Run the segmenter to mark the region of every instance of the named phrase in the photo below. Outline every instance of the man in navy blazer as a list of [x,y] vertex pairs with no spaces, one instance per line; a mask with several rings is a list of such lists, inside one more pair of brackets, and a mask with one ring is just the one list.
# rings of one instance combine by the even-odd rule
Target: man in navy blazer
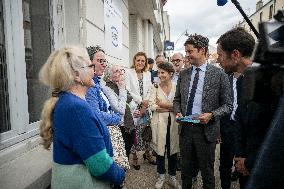
[[193,169],[194,159],[198,159],[198,163],[202,176],[204,189],[215,189],[214,166],[216,142],[217,136],[219,136],[220,130],[220,118],[225,115],[229,114],[232,110],[231,93],[229,80],[227,75],[221,69],[207,63],[206,58],[208,51],[208,38],[196,34],[194,35],[190,35],[185,44],[186,55],[189,59],[192,65],[191,68],[183,70],[180,74],[177,84],[176,92],[174,100],[174,112],[176,113],[176,117],[181,117],[195,114],[199,123],[180,122],[180,150],[182,163],[181,172],[183,189],[190,189],[192,186]]

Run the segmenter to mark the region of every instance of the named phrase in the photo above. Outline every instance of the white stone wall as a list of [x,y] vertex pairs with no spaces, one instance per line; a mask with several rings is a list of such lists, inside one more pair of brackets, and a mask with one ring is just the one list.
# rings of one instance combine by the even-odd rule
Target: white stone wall
[[104,40],[104,5],[102,0],[86,0],[86,42],[87,46],[92,46],[99,45],[103,48],[105,47]]
[[[86,46],[90,46],[99,45],[104,48],[105,48],[105,44],[104,15],[104,2],[101,0],[86,0],[86,29]],[[129,31],[128,4],[128,0],[115,0],[113,2],[122,15],[122,50],[121,57],[115,58],[112,56],[111,52],[109,52],[110,56],[106,56],[111,63],[115,64],[119,64],[123,66],[129,66]]]

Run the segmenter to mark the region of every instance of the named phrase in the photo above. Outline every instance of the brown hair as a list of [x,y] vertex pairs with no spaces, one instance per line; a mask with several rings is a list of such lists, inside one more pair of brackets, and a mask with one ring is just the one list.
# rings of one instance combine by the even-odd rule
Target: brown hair
[[168,72],[169,73],[174,73],[175,72],[174,68],[172,64],[167,62],[163,62],[163,63],[158,64],[158,68],[161,69],[162,69]]
[[142,72],[144,72],[148,71],[148,62],[147,58],[146,53],[142,52],[138,52],[134,55],[133,59],[133,63],[131,67],[131,68],[135,68],[135,61],[138,56],[144,56],[145,58],[145,65],[143,69],[142,68]]

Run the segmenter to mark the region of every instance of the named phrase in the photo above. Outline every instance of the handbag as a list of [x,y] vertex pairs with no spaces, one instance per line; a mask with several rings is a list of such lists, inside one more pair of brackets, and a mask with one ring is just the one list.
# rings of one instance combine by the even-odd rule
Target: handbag
[[143,129],[142,130],[142,137],[143,141],[147,142],[151,142],[152,138],[152,130],[150,126],[149,125],[145,125]]
[[152,139],[152,130],[150,126],[150,113],[147,109],[145,113],[145,114],[141,119],[143,120],[142,123],[143,121],[142,126],[143,124],[142,133],[142,140],[146,142],[150,142]]
[[[152,129],[150,125],[151,125],[151,122],[150,113],[147,109],[145,118],[146,120],[146,125],[143,127],[142,132],[142,137],[143,141],[147,142],[151,142],[152,140]],[[154,84],[154,86],[156,89],[156,100],[157,98],[157,93],[158,85],[156,84]]]

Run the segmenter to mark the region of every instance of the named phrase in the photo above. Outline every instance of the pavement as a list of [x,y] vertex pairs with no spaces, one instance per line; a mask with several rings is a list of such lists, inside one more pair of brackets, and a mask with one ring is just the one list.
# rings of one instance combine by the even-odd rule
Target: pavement
[[[157,166],[149,164],[146,160],[145,163],[142,156],[144,152],[139,152],[138,156],[141,167],[140,170],[135,170],[132,166],[131,168],[127,173],[126,179],[126,183],[125,185],[127,189],[154,189],[156,181],[157,181],[158,175],[156,171],[156,167]],[[219,146],[218,144],[216,148],[215,165],[215,173],[216,189],[221,189],[220,183],[219,170]],[[202,179],[199,171],[198,179],[193,186],[193,189],[202,189]],[[237,181],[233,182],[232,181],[231,189],[239,189],[239,185]],[[179,170],[177,173],[177,178],[181,185],[181,175]],[[163,188],[164,189],[170,189],[173,188],[166,183]],[[132,158],[130,156],[130,162]]]

